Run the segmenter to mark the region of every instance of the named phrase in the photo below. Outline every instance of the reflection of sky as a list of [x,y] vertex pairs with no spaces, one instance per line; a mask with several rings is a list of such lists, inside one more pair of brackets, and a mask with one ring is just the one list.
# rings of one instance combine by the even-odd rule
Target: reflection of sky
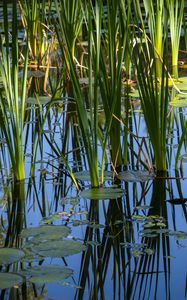
[[[187,239],[177,242],[174,236],[169,236],[169,240],[170,254],[171,258],[166,261],[170,263],[170,269],[167,264],[167,272],[171,272],[167,274],[167,280],[170,278],[169,284],[171,296],[171,300],[179,299],[181,300],[185,299],[185,290],[187,266],[187,254],[186,256]],[[158,270],[162,272],[158,274],[158,285],[156,289],[156,299],[154,297],[157,274],[146,274],[147,284],[146,286],[145,275],[141,287],[141,281],[142,277],[140,274],[138,280],[136,273],[132,289],[135,293],[135,299],[141,300],[158,299],[169,300],[166,296],[166,288],[165,277],[163,261],[163,249],[162,240],[166,242],[166,238],[160,239],[159,267]],[[74,299],[77,290],[72,285],[79,285],[79,275],[81,263],[81,254],[66,257],[64,262],[62,259],[45,259],[45,263],[64,265],[65,261],[69,267],[74,270],[74,276],[64,280],[69,283],[66,287],[56,283],[46,284],[47,292],[46,297],[56,300],[67,299]],[[121,202],[123,209],[121,213],[125,220],[132,218],[128,213],[130,210],[131,214],[148,215],[148,209],[136,211],[135,208],[138,205],[150,205],[152,194],[152,182],[150,181],[144,185],[137,183],[122,184],[122,187],[125,191],[125,195]],[[186,231],[186,221],[184,212],[187,206],[177,205],[173,205],[168,202],[164,202],[167,209],[168,223],[168,230]],[[71,239],[72,236],[84,239],[86,229],[87,225],[72,227],[71,219],[79,220],[88,218],[86,214],[78,214],[79,212],[89,210],[90,204],[90,200],[85,200],[81,198],[78,204],[74,207],[74,211],[69,223],[66,224],[72,228]],[[41,184],[36,184],[37,195],[41,204],[43,199],[46,204],[46,215],[52,215],[55,211],[55,207],[54,203],[55,195],[55,191],[51,181],[45,183],[43,188]],[[42,218],[36,199],[36,194],[33,189],[31,195],[27,200],[27,226],[37,226]],[[104,286],[105,298],[111,300],[115,299],[113,295],[114,261],[116,265],[116,262],[112,247],[108,264]],[[166,183],[167,188],[166,197],[166,201],[172,198],[179,198],[179,193],[177,187],[176,180],[173,179]],[[106,201],[99,201],[98,209],[99,223],[105,226],[106,222],[104,215],[104,206],[106,211],[109,203],[106,199]],[[142,228],[144,224],[127,221],[132,226],[134,235],[134,243],[141,243],[141,237],[137,234]],[[131,266],[126,268],[126,278],[125,285],[128,285],[128,279],[129,273],[133,278],[133,271],[135,268],[135,259],[130,255],[130,262]],[[69,211],[72,207],[68,201],[63,208],[60,204],[62,199],[59,195],[57,210],[58,212]],[[127,287],[124,290],[123,279],[116,277],[121,286],[121,295],[119,300],[124,299]],[[181,180],[181,188],[184,198],[187,198],[186,183],[187,180]],[[89,264],[89,280],[92,285],[94,280],[94,275],[92,267],[92,261]],[[83,300],[89,299],[90,293],[88,285],[88,277]],[[120,262],[125,264],[128,262],[127,249],[122,247],[125,254],[125,262]],[[64,224],[62,217],[55,220],[55,224]],[[101,239],[103,236],[103,228],[99,230]],[[124,238],[128,233],[124,226]],[[145,290],[145,297],[143,298],[144,293],[141,292],[140,297],[138,292]],[[139,263],[141,257],[136,259],[136,262]],[[156,271],[156,264],[155,262],[153,270]],[[154,255],[157,261],[157,251]],[[159,204],[159,198],[157,203],[155,200],[155,205]],[[97,236],[93,234],[93,240]],[[143,256],[149,259],[151,257]],[[118,282],[116,289],[118,290]],[[122,265],[119,266],[122,270]]]

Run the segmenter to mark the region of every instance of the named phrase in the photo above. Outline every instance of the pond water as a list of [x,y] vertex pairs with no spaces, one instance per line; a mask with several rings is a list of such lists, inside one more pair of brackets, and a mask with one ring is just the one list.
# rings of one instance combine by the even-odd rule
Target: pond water
[[[34,179],[29,179],[30,164],[32,159],[31,134],[28,135],[26,155],[26,165],[27,179],[22,183],[14,185],[10,178],[4,177],[1,187],[1,246],[23,249],[23,253],[1,253],[2,271],[18,275],[11,285],[9,279],[5,280],[5,288],[8,282],[12,288],[1,290],[1,299],[129,299],[187,299],[187,258],[186,254],[187,240],[187,233],[186,228],[187,214],[186,205],[187,201],[186,182],[187,172],[184,155],[182,165],[181,172],[173,172],[172,165],[167,174],[161,174],[156,177],[146,171],[122,171],[114,185],[111,175],[112,173],[109,165],[105,184],[106,190],[99,195],[93,193],[89,195],[82,191],[90,190],[89,174],[83,170],[75,174],[79,180],[80,192],[76,190],[62,162],[51,149],[47,139],[58,140],[60,146],[63,120],[63,113],[58,109],[51,111],[50,118],[44,127],[44,131],[36,164],[36,175]],[[144,120],[140,115],[141,124],[139,133],[146,135]],[[70,132],[67,144],[67,148],[72,146],[72,137]],[[174,139],[171,148],[175,148],[178,139]],[[68,160],[73,163],[73,156],[71,152]],[[74,166],[76,170],[80,170],[81,163]],[[32,103],[31,110],[36,111],[36,107]],[[58,266],[65,266],[65,269],[58,270]],[[33,119],[27,126],[33,126]],[[33,227],[34,231],[24,229]],[[22,279],[24,284],[19,284]],[[135,118],[139,118],[138,112]]]

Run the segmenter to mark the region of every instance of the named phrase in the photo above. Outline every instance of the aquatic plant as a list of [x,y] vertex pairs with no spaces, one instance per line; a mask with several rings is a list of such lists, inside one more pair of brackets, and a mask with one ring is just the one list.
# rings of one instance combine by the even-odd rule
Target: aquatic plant
[[[73,90],[73,94],[76,101],[79,124],[80,126],[88,163],[90,173],[91,177],[91,182],[92,186],[97,187],[99,186],[98,163],[97,145],[98,141],[97,136],[98,126],[97,122],[94,122],[92,116],[90,119],[84,102],[84,98],[76,68],[74,61],[74,47],[71,43],[75,43],[75,40],[82,24],[83,12],[82,7],[80,5],[80,1],[75,1],[73,6],[74,10],[70,10],[71,14],[65,14],[65,11],[63,9],[64,1],[56,1],[56,7],[58,18],[58,24],[56,21],[56,31],[59,43],[66,65],[70,77]],[[98,109],[97,101],[90,107],[91,113],[95,114],[95,118],[97,118],[96,114]],[[99,18],[99,11],[96,9],[97,18]],[[92,77],[91,72],[92,72],[90,68],[90,80]],[[78,23],[79,27],[75,27],[73,26]],[[71,36],[68,35],[71,30]],[[82,17],[80,20],[80,15],[82,15]]]
[[47,51],[48,45],[48,41],[47,32],[49,29],[45,21],[47,12],[47,7],[50,6],[50,0],[47,4],[45,0],[39,1],[35,0],[29,1],[23,0],[19,0],[20,9],[22,22],[28,37],[29,49],[29,53],[31,60],[31,65],[35,68],[36,68],[41,65],[43,65]]
[[[15,1],[13,2],[12,15],[12,39],[10,39],[7,5],[6,0],[3,3],[4,31],[5,36],[4,41],[2,35],[0,37],[0,72],[2,79],[2,84],[3,86],[0,90],[0,128],[6,141],[14,177],[17,180],[22,180],[25,178],[24,161],[24,128],[25,108],[25,104],[27,84],[27,74],[28,52],[28,47],[27,40],[23,52],[24,63],[23,70],[23,74],[20,86],[19,83],[19,62],[18,35],[17,28],[18,24],[17,17],[17,5]],[[12,47],[10,49],[10,43]]]
[[[109,141],[110,147],[110,155],[113,166],[117,167],[121,167],[124,162],[122,155],[121,136],[121,125],[117,118],[120,118],[123,107],[126,115],[126,125],[128,125],[128,112],[129,106],[128,97],[126,97],[126,101],[122,102],[122,97],[123,81],[128,73],[128,69],[125,75],[126,70],[124,70],[124,61],[126,61],[126,66],[130,60],[128,48],[128,43],[130,39],[130,31],[129,26],[131,19],[131,0],[127,1],[107,1],[105,8],[105,12],[107,15],[107,19],[102,14],[104,32],[102,36],[102,42],[99,78],[99,84],[102,104],[104,109],[106,121],[106,132],[104,144],[105,146]],[[127,145],[124,149],[124,158],[126,157]],[[127,131],[123,139],[127,140]],[[125,160],[125,164],[127,164],[126,159]],[[104,158],[102,162],[104,163]]]
[[176,78],[178,78],[178,60],[179,48],[181,36],[181,29],[183,20],[184,6],[184,0],[177,1],[171,0],[166,0],[169,18],[169,22],[171,39],[171,43],[172,61],[172,68],[173,76]]
[[[159,0],[153,1],[155,0],[148,1],[150,0],[144,0],[143,2],[148,24],[149,31],[151,42],[153,45],[153,51],[155,59],[156,67],[156,76],[157,78],[161,78],[161,74],[162,64],[160,60],[163,56],[164,45],[164,41],[166,37],[167,29],[167,21],[168,23],[164,1],[165,0]],[[145,27],[145,24],[142,10],[141,9],[140,1],[136,0],[135,3],[135,7],[134,9],[137,15],[137,17],[140,22],[138,21],[138,22],[144,31]],[[135,23],[136,25],[136,20]]]
[[156,75],[157,73],[157,64],[154,59],[151,57],[149,52],[147,55],[148,47],[147,50],[143,50],[142,45],[137,44],[137,48],[134,52],[135,62],[137,70],[138,87],[139,89],[141,102],[148,131],[151,142],[154,152],[156,169],[160,171],[166,170],[167,167],[166,162],[166,143],[167,121],[167,114],[169,97],[168,90],[168,73],[165,67],[165,62],[163,62],[161,72],[162,77],[159,82]]
[[51,1],[43,1],[31,0],[33,1],[20,0],[19,3],[22,25],[25,31],[26,36],[28,40],[29,50],[29,67],[31,68],[30,75],[30,86],[29,93],[31,96],[35,93],[39,93],[39,94],[48,92],[47,86],[50,66],[51,64],[51,55],[54,51],[56,47],[56,44],[52,28],[50,24],[50,17]]
[[138,31],[135,36],[135,41],[136,45],[133,54],[135,64],[137,72],[138,87],[140,95],[141,103],[147,128],[153,149],[155,158],[155,163],[157,171],[162,171],[167,169],[166,158],[166,149],[167,115],[169,98],[168,81],[168,72],[167,68],[168,64],[167,60],[168,54],[167,36],[163,33],[162,24],[165,24],[165,30],[167,27],[167,16],[164,12],[164,9],[161,4],[163,4],[162,0],[156,2],[156,6],[153,5],[153,1],[150,2],[144,1],[146,12],[148,16],[148,21],[150,33],[150,39],[146,34],[143,21],[141,14],[140,5],[139,8],[139,12],[138,16],[140,16],[142,21],[142,28],[136,27]]

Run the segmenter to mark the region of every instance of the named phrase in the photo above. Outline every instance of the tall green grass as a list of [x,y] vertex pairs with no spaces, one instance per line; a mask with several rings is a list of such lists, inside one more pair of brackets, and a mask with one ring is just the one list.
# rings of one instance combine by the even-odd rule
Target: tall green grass
[[162,65],[160,60],[163,56],[164,44],[164,40],[166,36],[168,25],[168,20],[166,17],[166,11],[165,4],[164,0],[143,0],[143,7],[145,11],[146,15],[146,19],[144,19],[142,12],[143,12],[141,8],[141,4],[139,0],[135,0],[135,11],[137,12],[137,16],[140,21],[139,23],[143,30],[145,29],[145,21],[147,20],[150,37],[151,41],[153,45],[153,51],[155,59],[156,67],[156,74],[157,78],[161,78],[162,74],[161,73]]
[[[99,186],[98,159],[97,149],[98,145],[97,132],[98,128],[97,119],[97,101],[94,103],[90,102],[91,117],[89,117],[80,83],[74,59],[74,45],[81,28],[84,14],[82,5],[80,1],[73,1],[72,10],[71,9],[67,11],[64,8],[67,2],[62,0],[60,1],[55,1],[58,19],[58,24],[56,21],[56,31],[58,39],[62,54],[63,55],[70,78],[73,90],[73,93],[76,103],[79,123],[81,130],[88,163],[88,167],[90,172],[91,182],[92,186],[97,187]],[[99,11],[96,9],[97,18],[99,18]],[[90,73],[89,80],[92,80],[92,73]],[[88,39],[92,39],[91,33]],[[92,72],[92,67],[89,72]],[[92,41],[90,41],[91,46]],[[71,35],[69,34],[71,31]]]
[[[161,76],[160,80],[158,80],[157,74],[158,68],[157,58],[151,56],[150,52],[153,52],[152,45],[150,47],[144,47],[143,42],[141,43],[137,42],[136,48],[134,52],[134,58],[137,71],[138,86],[140,95],[141,103],[147,128],[154,153],[156,170],[163,171],[167,169],[166,157],[167,143],[166,137],[167,129],[167,117],[169,97],[168,86],[168,72],[166,68],[167,61],[160,61],[162,68],[159,72]],[[164,53],[164,57],[167,56],[167,48]]]
[[43,0],[42,1],[34,0],[29,1],[23,0],[19,0],[22,22],[28,37],[29,49],[29,53],[31,61],[31,64],[36,67],[39,65],[41,65],[45,58],[46,53],[48,46],[47,36],[47,32],[45,32],[49,30],[45,20],[47,11],[47,6],[50,5],[50,1],[46,1],[49,3],[45,3],[47,2]]
[[[106,12],[107,16],[106,18],[102,14],[103,20],[103,25],[104,33],[102,37],[102,42],[100,66],[99,79],[99,84],[102,102],[105,113],[106,121],[106,134],[105,145],[108,141],[110,145],[111,161],[114,166],[119,167],[123,164],[121,141],[121,124],[114,116],[120,119],[122,109],[125,103],[122,102],[122,93],[123,85],[122,81],[125,76],[128,76],[128,69],[126,75],[124,73],[124,62],[126,59],[126,64],[130,59],[127,43],[128,45],[130,38],[129,27],[131,15],[131,0],[126,1],[107,1],[105,14]],[[125,104],[126,116],[128,116],[128,109]]]
[[17,5],[16,1],[13,1],[12,7],[12,40],[10,37],[8,17],[7,2],[3,1],[4,30],[4,37],[0,35],[0,73],[2,77],[3,88],[0,91],[0,128],[6,140],[9,155],[14,176],[16,180],[22,180],[25,178],[24,161],[24,128],[25,106],[25,102],[27,87],[27,74],[28,52],[28,47],[27,42],[23,52],[24,60],[23,75],[19,84],[19,77],[18,79],[19,69],[19,59],[18,36],[17,28],[18,24],[17,17]]
[[171,39],[171,43],[172,61],[172,72],[174,77],[178,79],[178,60],[179,48],[181,36],[181,29],[183,20],[184,12],[184,0],[177,1],[173,0],[167,0],[166,3],[168,11],[169,17],[169,23]]
[[[65,10],[65,1],[55,1],[58,19],[58,24],[56,21],[56,31],[60,47],[68,69],[73,90],[74,97],[76,101],[79,121],[88,162],[89,169],[92,180],[92,186],[99,186],[98,149],[99,142],[102,149],[102,159],[101,164],[102,174],[101,182],[103,182],[104,166],[108,142],[110,146],[111,160],[113,165],[118,166],[122,166],[121,139],[121,124],[114,116],[121,118],[122,100],[122,83],[124,68],[124,61],[127,48],[129,29],[131,6],[131,0],[118,2],[114,1],[107,1],[105,7],[102,0],[97,0],[93,6],[92,1],[77,1],[72,6],[71,14]],[[88,69],[87,74],[89,83],[87,104],[85,103],[83,94],[79,79],[79,70],[76,66],[76,53],[74,50],[74,44],[79,34],[82,24],[84,24],[88,44],[87,53],[85,60],[85,68]],[[102,140],[99,132],[98,121],[99,105],[103,106],[106,121],[105,124],[104,134]],[[88,114],[87,107],[90,113]]]

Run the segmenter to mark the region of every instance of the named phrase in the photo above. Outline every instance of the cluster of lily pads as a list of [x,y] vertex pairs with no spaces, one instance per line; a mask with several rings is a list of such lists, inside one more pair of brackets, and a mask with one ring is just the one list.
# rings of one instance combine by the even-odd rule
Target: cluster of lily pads
[[[35,265],[34,262],[39,261],[47,257],[54,258],[59,258],[73,255],[86,250],[86,246],[79,242],[71,239],[67,239],[67,238],[71,231],[69,227],[61,225],[56,226],[52,225],[43,225],[45,226],[34,227],[22,230],[20,237],[23,241],[23,245],[21,249],[13,248],[0,248],[0,264],[2,267],[2,271],[0,274],[0,289],[4,289],[21,284],[26,280],[33,283],[43,283],[60,281],[72,275],[74,270],[65,266],[57,265]],[[22,262],[22,266],[29,262],[34,263],[32,267],[17,268],[17,272],[13,267],[13,271],[6,272],[6,267],[18,262]]]

